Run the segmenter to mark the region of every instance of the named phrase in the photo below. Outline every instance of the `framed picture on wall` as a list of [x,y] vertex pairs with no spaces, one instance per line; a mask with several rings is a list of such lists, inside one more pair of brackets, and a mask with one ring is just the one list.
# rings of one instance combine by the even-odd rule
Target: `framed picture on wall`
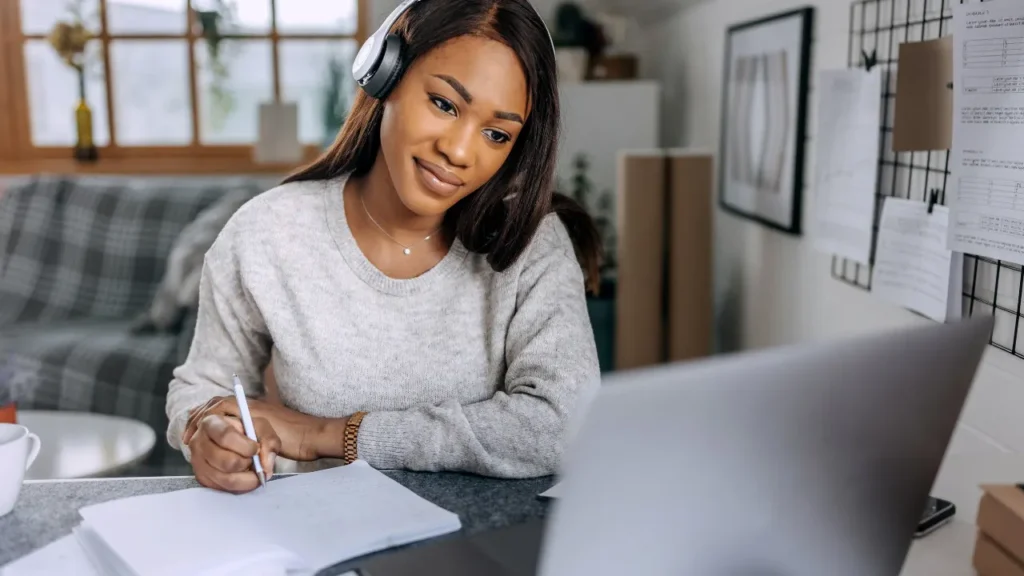
[[776,229],[795,235],[801,234],[801,214],[810,59],[810,46],[814,12],[810,6],[731,26],[727,31],[724,66],[719,161],[719,201],[724,209]]

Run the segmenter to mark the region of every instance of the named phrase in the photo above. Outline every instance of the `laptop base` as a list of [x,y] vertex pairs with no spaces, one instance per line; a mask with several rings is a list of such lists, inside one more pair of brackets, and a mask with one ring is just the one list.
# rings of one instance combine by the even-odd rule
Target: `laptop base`
[[459,536],[378,556],[362,562],[354,572],[360,576],[478,576],[482,574],[497,576],[535,576],[544,532],[544,520],[536,519],[518,525],[484,532],[468,536]]

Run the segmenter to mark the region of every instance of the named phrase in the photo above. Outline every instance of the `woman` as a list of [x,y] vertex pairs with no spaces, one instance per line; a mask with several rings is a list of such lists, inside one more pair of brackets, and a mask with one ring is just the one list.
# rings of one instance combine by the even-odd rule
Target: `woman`
[[[600,382],[596,350],[586,307],[584,269],[595,286],[600,247],[594,225],[576,204],[550,192],[558,137],[559,112],[553,49],[543,22],[525,0],[423,0],[415,4],[391,27],[404,41],[404,71],[392,89],[376,98],[360,93],[334,145],[321,158],[237,210],[205,257],[198,321],[189,357],[174,373],[168,396],[169,442],[189,458],[200,484],[239,493],[259,486],[250,465],[258,452],[264,470],[274,470],[275,455],[315,467],[361,458],[376,468],[463,471],[499,477],[530,477],[555,472],[568,419]],[[244,437],[230,389],[236,372],[253,398],[263,395],[260,372],[271,360],[282,405],[249,400],[259,444]]]

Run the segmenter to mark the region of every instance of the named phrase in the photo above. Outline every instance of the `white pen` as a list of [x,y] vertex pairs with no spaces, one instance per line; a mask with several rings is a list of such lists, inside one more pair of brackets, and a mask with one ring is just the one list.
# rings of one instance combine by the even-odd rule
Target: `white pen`
[[[244,389],[237,375],[233,373],[234,391],[246,436],[255,442],[258,442],[245,394]],[[265,474],[262,468],[258,452],[253,458],[254,467],[262,487],[265,487],[266,483]]]

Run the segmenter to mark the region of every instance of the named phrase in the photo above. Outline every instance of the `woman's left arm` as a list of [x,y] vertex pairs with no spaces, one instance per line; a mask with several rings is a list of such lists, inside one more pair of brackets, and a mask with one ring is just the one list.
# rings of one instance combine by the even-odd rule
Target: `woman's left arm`
[[360,424],[357,439],[358,457],[378,468],[399,468],[436,471],[457,470],[499,477],[530,477],[554,474],[561,458],[567,424],[601,383],[595,343],[586,303],[583,274],[564,226],[554,215],[544,222],[527,252],[518,283],[516,309],[509,326],[506,341],[506,374],[504,388],[487,400],[465,406],[453,401],[399,411],[367,413]]

